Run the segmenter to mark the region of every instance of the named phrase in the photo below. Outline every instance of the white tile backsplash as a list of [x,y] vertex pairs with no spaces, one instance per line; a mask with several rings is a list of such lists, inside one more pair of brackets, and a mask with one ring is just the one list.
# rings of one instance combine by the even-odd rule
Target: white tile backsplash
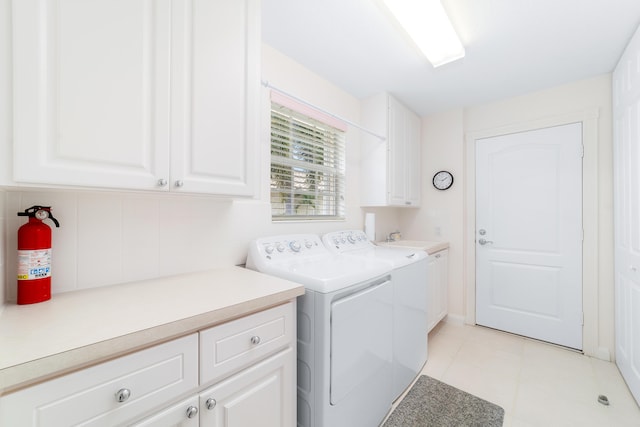
[[122,236],[123,232],[122,223],[122,197],[115,194],[83,194],[78,197],[78,217],[77,221],[78,235],[77,251],[78,249],[77,270],[78,282],[82,288],[94,287],[123,282],[122,267],[123,241]]
[[126,195],[122,200],[122,274],[124,281],[142,280],[157,277],[160,270],[160,244],[159,201],[154,197]]
[[[1,244],[4,255],[0,257],[0,271],[2,277],[0,301],[16,302],[17,292],[15,284],[16,264],[17,230],[27,220],[15,214],[33,205],[50,205],[61,226],[56,229],[51,222],[53,243],[52,294],[153,278],[244,263],[249,241],[263,235],[274,234],[269,204],[251,199],[236,204],[232,200],[199,196],[95,191],[30,190],[20,191],[3,190],[0,194],[0,225],[2,229]],[[305,232],[314,232],[318,228],[310,223]]]
[[[231,202],[202,198],[184,198],[180,201],[172,197],[160,201],[160,275],[166,275],[177,274],[192,271],[202,270],[219,263],[214,256],[216,245],[224,244],[225,240],[222,239],[218,230],[220,226],[219,221],[227,216],[225,212],[231,207]],[[228,221],[224,221],[227,228],[232,224]]]

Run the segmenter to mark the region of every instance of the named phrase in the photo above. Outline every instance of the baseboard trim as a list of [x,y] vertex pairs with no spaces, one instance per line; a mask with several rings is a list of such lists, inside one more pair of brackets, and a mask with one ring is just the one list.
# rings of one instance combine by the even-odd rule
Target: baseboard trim
[[465,317],[461,315],[449,314],[447,314],[444,319],[445,322],[454,324],[461,325],[465,324]]

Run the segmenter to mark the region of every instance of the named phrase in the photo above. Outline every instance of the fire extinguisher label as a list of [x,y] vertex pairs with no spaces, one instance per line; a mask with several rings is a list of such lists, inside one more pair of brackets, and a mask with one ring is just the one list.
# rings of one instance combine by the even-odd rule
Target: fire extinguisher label
[[51,255],[52,251],[50,247],[49,249],[31,250],[18,250],[18,259],[17,280],[31,280],[45,278],[51,276]]

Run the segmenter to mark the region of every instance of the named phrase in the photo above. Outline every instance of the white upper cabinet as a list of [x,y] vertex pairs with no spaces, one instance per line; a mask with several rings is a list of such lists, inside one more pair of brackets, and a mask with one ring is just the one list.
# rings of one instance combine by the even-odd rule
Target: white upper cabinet
[[367,134],[363,140],[361,166],[362,206],[395,206],[416,207],[420,205],[420,136],[421,122],[418,116],[390,95],[383,93],[363,101],[363,123],[365,127],[387,138],[386,142]]
[[14,155],[14,179],[17,183],[172,191],[248,196],[254,193],[255,149],[258,128],[260,16],[259,0],[96,0],[89,2],[82,0],[21,0],[13,2]]

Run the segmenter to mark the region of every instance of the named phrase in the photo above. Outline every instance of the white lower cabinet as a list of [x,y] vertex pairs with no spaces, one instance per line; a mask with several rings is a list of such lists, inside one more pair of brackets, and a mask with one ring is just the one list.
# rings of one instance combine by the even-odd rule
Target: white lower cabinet
[[28,426],[53,427],[76,425],[111,427],[121,425],[164,403],[169,403],[177,396],[184,394],[198,386],[198,338],[197,333],[140,351],[24,389],[0,398],[0,425],[16,427]]
[[428,295],[428,331],[430,331],[447,315],[448,309],[448,250],[443,250],[433,254],[428,257],[427,277]]
[[295,300],[287,303],[85,369],[0,397],[0,426],[22,427],[101,426],[182,426],[294,427],[296,421],[295,328]]
[[295,351],[290,347],[283,351],[200,393],[200,425],[210,427],[247,427],[251,426],[274,427],[293,427],[296,423],[294,406],[296,398],[295,392],[295,377],[293,371],[295,360]]

